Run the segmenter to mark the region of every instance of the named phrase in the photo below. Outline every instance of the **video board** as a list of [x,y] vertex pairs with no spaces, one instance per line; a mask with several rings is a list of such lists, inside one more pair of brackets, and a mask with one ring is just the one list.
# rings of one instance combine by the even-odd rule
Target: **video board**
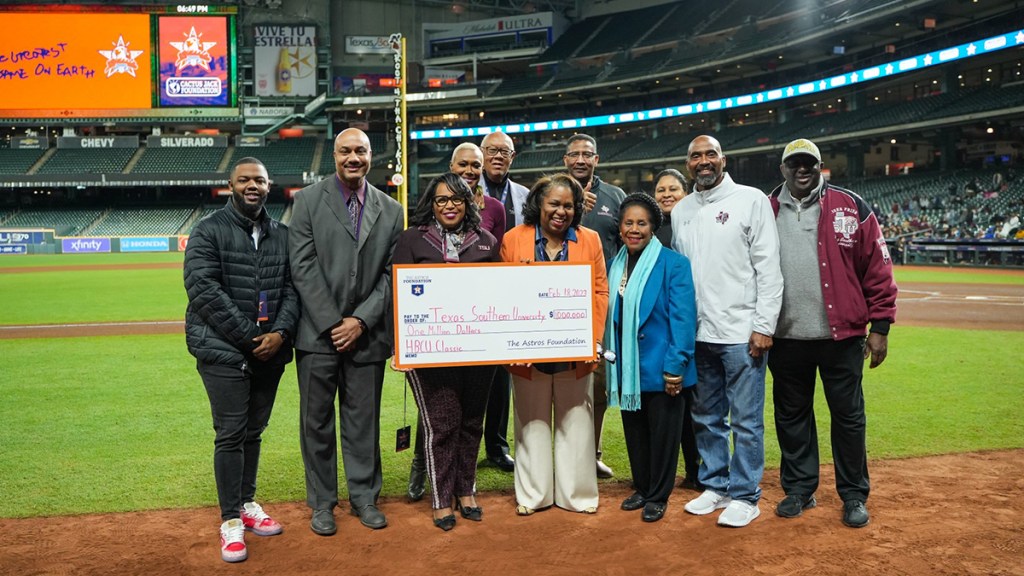
[[0,7],[5,33],[0,36],[0,118],[44,118],[105,117],[232,116],[238,114],[235,84],[235,7],[185,6],[18,5]]

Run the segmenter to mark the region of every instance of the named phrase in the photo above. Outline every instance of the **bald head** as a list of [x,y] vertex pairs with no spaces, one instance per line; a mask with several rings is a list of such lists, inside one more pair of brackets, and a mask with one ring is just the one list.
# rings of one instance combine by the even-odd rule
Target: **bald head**
[[338,177],[351,189],[362,187],[369,169],[372,156],[371,146],[367,135],[360,129],[350,128],[343,131],[336,137],[334,145],[334,157]]
[[515,148],[512,139],[506,134],[502,132],[493,132],[484,137],[480,146],[483,152],[484,170],[487,180],[494,183],[503,183],[508,176],[515,154]]
[[713,137],[702,134],[689,143],[687,165],[691,178],[695,183],[695,188],[700,191],[707,190],[720,184],[724,177],[724,169],[726,165],[726,158],[722,151],[719,141]]

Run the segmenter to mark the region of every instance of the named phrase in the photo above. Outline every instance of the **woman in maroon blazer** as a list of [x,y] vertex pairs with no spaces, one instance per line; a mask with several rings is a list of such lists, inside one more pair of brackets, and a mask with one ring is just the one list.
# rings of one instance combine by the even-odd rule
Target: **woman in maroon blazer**
[[[451,530],[456,522],[452,502],[457,504],[462,518],[475,521],[482,520],[482,510],[475,501],[476,460],[482,433],[482,425],[489,389],[484,383],[491,382],[495,366],[460,366],[452,367],[418,368],[406,374],[420,412],[428,476],[431,484],[434,524],[444,530]],[[410,220],[410,227],[399,236],[393,256],[393,264],[450,264],[488,262],[499,259],[499,247],[493,235],[480,228],[480,217],[469,186],[455,173],[447,173],[433,180],[422,195]]]

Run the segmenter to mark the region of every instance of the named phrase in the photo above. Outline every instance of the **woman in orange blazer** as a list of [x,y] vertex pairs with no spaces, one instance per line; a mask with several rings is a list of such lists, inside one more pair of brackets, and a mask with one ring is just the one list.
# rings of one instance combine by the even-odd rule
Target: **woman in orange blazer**
[[[518,514],[525,516],[552,505],[571,511],[595,513],[598,505],[593,409],[592,373],[598,365],[597,359],[586,362],[567,362],[512,365],[509,369],[513,379],[515,448],[515,486]],[[583,215],[583,191],[578,182],[566,173],[540,179],[533,187],[523,206],[523,224],[505,233],[501,250],[502,260],[506,262],[563,261],[593,263],[596,279],[593,297],[593,334],[598,343],[603,338],[609,292],[601,242],[597,232],[579,226]],[[552,461],[552,427],[553,431],[554,457]]]

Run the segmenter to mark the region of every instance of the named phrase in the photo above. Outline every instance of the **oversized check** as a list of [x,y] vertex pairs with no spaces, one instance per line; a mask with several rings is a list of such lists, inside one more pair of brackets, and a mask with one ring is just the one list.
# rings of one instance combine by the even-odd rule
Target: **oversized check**
[[591,264],[557,262],[523,264],[393,265],[393,286],[396,365],[402,368],[546,361],[581,361],[595,358],[596,348],[593,321],[594,272]]

